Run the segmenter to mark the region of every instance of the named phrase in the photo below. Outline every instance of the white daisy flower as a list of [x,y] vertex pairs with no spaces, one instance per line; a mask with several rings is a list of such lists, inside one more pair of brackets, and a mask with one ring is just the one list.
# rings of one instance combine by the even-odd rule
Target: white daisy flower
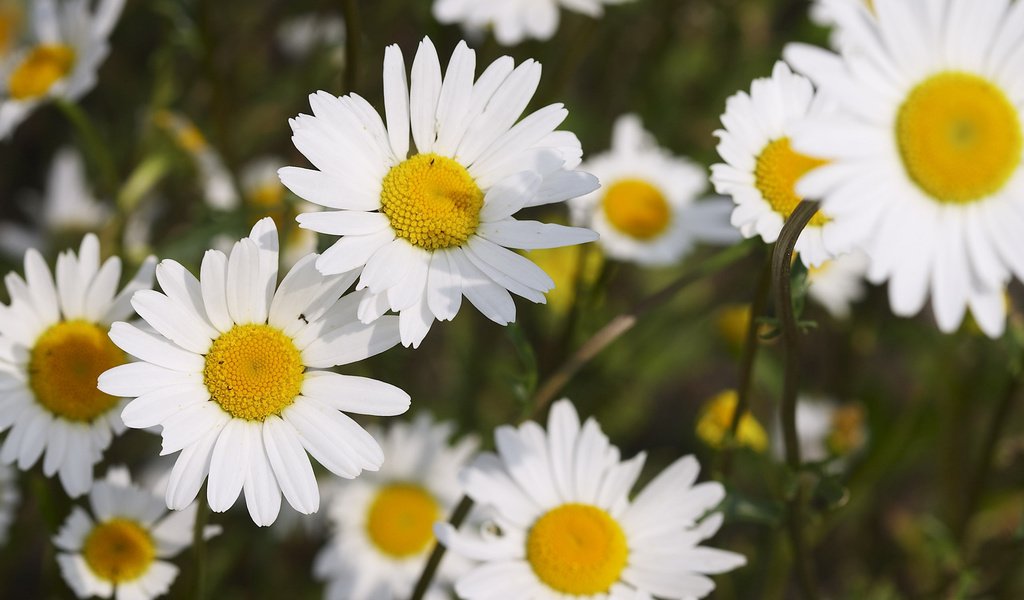
[[[340,485],[330,504],[328,516],[334,533],[315,561],[314,572],[317,578],[328,582],[324,597],[339,600],[397,599],[409,597],[434,544],[433,524],[437,521],[446,519],[462,496],[457,474],[477,448],[476,439],[466,438],[454,445],[448,444],[454,428],[451,422],[435,423],[429,416],[420,414],[412,423],[394,423],[381,438],[387,461],[380,471]],[[447,598],[453,580],[466,567],[457,560],[444,562],[434,582],[431,596],[442,600]]]
[[79,152],[69,146],[60,150],[54,158],[49,171],[45,190],[41,199],[32,194],[26,197],[29,215],[35,227],[30,228],[11,222],[0,223],[0,250],[13,256],[22,257],[29,248],[48,249],[51,245],[52,239],[64,234],[96,231],[106,223],[110,215],[110,209],[94,197],[87,182],[83,160]]
[[173,468],[165,495],[168,507],[178,510],[193,502],[208,474],[207,495],[211,509],[221,513],[232,506],[243,489],[250,514],[258,526],[273,524],[280,508],[282,492],[292,507],[306,515],[319,508],[319,489],[306,451],[334,474],[348,478],[379,468],[384,458],[377,441],[344,413],[395,415],[408,410],[409,396],[394,386],[366,378],[337,374],[323,369],[356,362],[398,344],[398,318],[390,317],[365,326],[355,318],[361,293],[340,297],[353,281],[355,274],[322,277],[315,269],[316,254],[300,262],[278,283],[278,237],[272,219],[259,220],[249,236],[236,243],[229,256],[215,250],[206,251],[199,280],[177,262],[165,259],[155,271],[163,292],[143,291],[132,297],[132,305],[156,333],[125,323],[115,323],[109,334],[114,343],[141,361],[109,370],[100,376],[99,387],[108,393],[134,398],[121,415],[126,425],[135,429],[162,425],[163,455],[181,451]]
[[825,308],[836,319],[845,319],[849,317],[852,303],[862,300],[866,293],[865,276],[868,266],[868,257],[858,250],[830,260],[817,267],[809,268],[807,274],[807,293],[811,300]]
[[558,29],[561,7],[596,19],[603,15],[604,5],[620,4],[631,0],[504,0],[500,3],[489,0],[435,0],[433,7],[434,17],[443,24],[460,23],[466,31],[473,33],[492,28],[496,40],[503,46],[515,45],[528,38],[548,41]]
[[438,537],[452,552],[484,562],[456,582],[456,592],[465,599],[514,600],[585,598],[637,599],[642,598],[690,599],[707,596],[716,586],[706,574],[722,573],[746,564],[742,555],[698,545],[714,534],[723,522],[721,513],[706,514],[719,504],[726,493],[719,482],[695,483],[700,467],[691,455],[674,462],[632,500],[629,495],[646,459],[643,453],[625,462],[592,418],[582,425],[570,401],[562,400],[552,406],[547,432],[531,421],[516,428],[504,426],[494,432],[498,454],[484,453],[460,474],[464,489],[493,519],[493,529],[482,540],[457,531],[447,524],[436,525]]
[[0,62],[0,139],[6,138],[40,103],[55,98],[76,101],[96,85],[97,71],[109,52],[108,38],[121,14],[125,0],[98,0],[94,11],[87,0],[34,0],[31,4],[31,23],[34,37],[32,46],[13,51]]
[[[792,131],[808,116],[826,112],[826,104],[815,94],[811,84],[806,78],[792,73],[786,63],[776,62],[771,78],[754,79],[750,93],[741,91],[727,99],[726,111],[721,118],[724,129],[714,132],[720,141],[717,150],[725,163],[713,165],[711,180],[718,192],[732,197],[736,205],[730,220],[746,238],[759,236],[767,243],[775,242],[785,222],[802,199],[795,191],[795,183],[806,172],[824,163],[821,159],[795,151],[791,145]],[[833,255],[825,244],[832,224],[822,211],[814,216],[797,241],[795,248],[804,263],[809,266],[819,265]]]
[[[862,448],[867,437],[863,407],[858,404],[849,404],[841,405],[829,398],[803,396],[798,399],[796,410],[796,423],[802,460],[806,462],[821,462],[832,459],[847,457]],[[781,420],[777,419],[774,426],[772,447],[773,453],[779,461],[784,461],[785,453]],[[835,471],[841,470],[844,465],[843,461],[835,461]]]
[[[837,23],[834,13],[834,5],[839,4],[851,5],[866,8],[873,13],[874,7],[874,0],[813,0],[810,9],[809,15],[812,22],[823,27],[834,28]],[[842,29],[832,29],[830,40],[830,44],[835,48],[840,48],[845,42]]]
[[77,597],[130,598],[146,600],[167,594],[178,573],[178,568],[168,560],[191,545],[196,512],[195,508],[169,513],[159,497],[133,484],[126,468],[110,468],[105,479],[93,485],[89,495],[91,512],[76,505],[53,541],[58,550],[57,559],[63,578]]
[[283,53],[292,60],[301,60],[310,55],[314,49],[321,47],[338,49],[334,54],[336,65],[344,62],[344,45],[346,38],[345,22],[341,16],[336,14],[325,14],[307,13],[288,18],[279,25],[275,34],[276,40]]
[[[418,346],[435,319],[451,320],[458,312],[463,294],[487,317],[503,325],[515,320],[515,307],[509,291],[539,303],[554,283],[537,265],[508,248],[531,249],[571,245],[596,240],[593,231],[511,218],[522,208],[560,202],[597,189],[596,178],[575,169],[583,155],[577,137],[568,131],[555,131],[568,114],[561,104],[548,105],[516,123],[537,88],[542,67],[531,59],[514,68],[510,57],[497,59],[474,82],[475,54],[463,41],[455,48],[444,79],[433,44],[426,38],[421,42],[412,67],[410,92],[401,51],[395,44],[387,48],[384,61],[386,125],[366,101],[354,94],[339,98],[322,91],[309,96],[314,116],[301,115],[291,121],[294,144],[318,169],[287,167],[280,171],[282,182],[298,196],[333,210],[298,216],[301,226],[321,233],[343,236],[316,261],[321,273],[335,274],[363,268],[358,287],[370,289],[360,309],[360,318],[368,323],[389,309],[400,313],[402,344]],[[410,157],[410,130],[417,150]]]
[[21,498],[17,480],[17,470],[7,465],[0,464],[0,547],[7,543],[9,528],[14,520],[15,514]]
[[1006,328],[1003,290],[1013,274],[1024,279],[1024,170],[1022,166],[1022,107],[1024,103],[1020,43],[1024,36],[1024,2],[953,0],[922,2],[896,0],[876,3],[874,15],[860,6],[833,5],[838,25],[850,39],[839,54],[801,44],[786,48],[787,59],[839,103],[837,112],[813,117],[793,135],[794,148],[830,161],[803,179],[797,187],[802,195],[822,199],[824,209],[833,219],[836,251],[861,244],[871,260],[867,278],[874,283],[888,281],[889,301],[895,314],[908,317],[919,312],[930,295],[938,327],[947,333],[958,328],[969,306],[982,331],[995,338]]
[[198,173],[206,204],[216,210],[227,211],[236,209],[240,202],[240,197],[230,173],[216,149],[210,145],[197,126],[184,115],[162,109],[154,117],[155,122],[169,133],[177,145],[191,157]]
[[155,260],[149,258],[120,293],[116,292],[121,275],[121,260],[114,256],[101,264],[98,238],[90,233],[83,239],[78,255],[69,250],[57,257],[56,280],[39,252],[29,249],[24,258],[25,279],[12,271],[4,279],[12,304],[0,307],[0,432],[10,429],[0,451],[0,460],[26,470],[43,456],[43,473],[49,477],[57,473],[66,492],[73,497],[86,493],[93,483],[93,465],[100,461],[113,436],[125,431],[119,414],[125,401],[97,390],[96,379],[104,370],[127,362],[126,356],[106,336],[111,323],[134,315],[129,299],[134,292],[151,287]]
[[612,258],[647,265],[668,265],[677,262],[690,251],[699,240],[726,245],[740,240],[728,219],[733,205],[728,199],[715,199],[703,202],[695,202],[708,186],[705,170],[687,159],[673,156],[668,150],[659,147],[653,135],[643,129],[640,119],[635,115],[625,115],[618,118],[614,126],[611,151],[586,160],[581,168],[595,175],[602,183],[602,189],[570,201],[574,223],[594,229],[600,236],[600,243],[605,253]]

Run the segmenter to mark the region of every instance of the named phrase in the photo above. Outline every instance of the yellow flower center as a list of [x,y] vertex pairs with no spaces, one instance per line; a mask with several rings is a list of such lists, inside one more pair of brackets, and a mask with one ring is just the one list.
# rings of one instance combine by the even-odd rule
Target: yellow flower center
[[999,88],[979,76],[961,72],[945,72],[933,76],[916,86],[909,94],[899,110],[896,122],[897,143],[904,165],[910,178],[926,193],[939,202],[961,204],[977,201],[1000,190],[1020,164],[1022,156],[1022,140],[1021,125],[1016,108]]
[[155,559],[156,546],[148,531],[135,521],[121,518],[115,518],[94,527],[85,540],[82,551],[84,559],[95,575],[104,580],[114,583],[133,581],[144,574]]
[[526,543],[526,558],[538,578],[552,589],[565,594],[580,595],[603,594],[618,580],[628,558],[628,544],[621,527],[607,512],[592,505],[569,503],[551,510],[538,519],[529,532]]
[[268,325],[250,324],[235,326],[214,341],[206,357],[204,372],[204,382],[214,401],[233,417],[246,420],[261,421],[292,404],[301,391],[305,369],[301,355],[291,339],[279,330]]
[[866,437],[864,424],[865,416],[863,407],[854,403],[838,408],[832,416],[831,430],[826,441],[827,447],[835,454],[839,456],[847,455],[859,449],[864,443]]
[[[722,448],[731,430],[732,420],[737,409],[738,397],[736,390],[728,390],[719,394],[706,403],[698,419],[696,430],[697,436],[705,443],[714,448]],[[748,410],[740,418],[736,435],[736,441],[742,446],[748,447],[758,452],[762,452],[767,449],[768,442],[767,433],[759,423]]]
[[466,169],[453,159],[431,153],[413,156],[392,168],[382,181],[381,212],[387,216],[396,235],[423,249],[434,250],[464,245],[477,228],[484,195]]
[[370,506],[366,523],[367,534],[375,546],[383,553],[396,558],[404,558],[422,553],[434,539],[433,524],[443,516],[439,505],[433,496],[421,486],[407,483],[394,483],[385,486],[379,491]]
[[284,197],[284,186],[277,181],[258,185],[252,189],[249,195],[250,204],[256,207],[269,209],[279,207]]
[[649,240],[658,236],[667,228],[672,218],[671,209],[665,197],[659,189],[645,181],[637,179],[625,179],[616,182],[609,186],[604,196],[602,204],[606,217],[611,225],[623,233],[639,240]]
[[[795,187],[797,181],[810,170],[824,165],[827,161],[804,155],[793,150],[789,138],[784,137],[771,142],[765,147],[757,158],[755,170],[755,184],[762,196],[775,212],[787,220],[802,199],[796,194]],[[809,224],[813,226],[824,226],[829,220],[819,212],[814,215]]]
[[109,369],[126,363],[125,354],[111,342],[105,330],[94,324],[83,320],[58,322],[44,332],[37,340],[31,352],[28,368],[30,386],[38,403],[54,414],[67,420],[88,422],[111,409],[118,402],[117,398],[99,391],[96,386],[99,375]]
[[8,92],[10,97],[17,100],[26,100],[40,97],[46,94],[55,83],[65,77],[71,70],[75,61],[75,51],[70,47],[57,44],[51,45],[40,45],[33,48],[19,65],[15,68],[8,81]]

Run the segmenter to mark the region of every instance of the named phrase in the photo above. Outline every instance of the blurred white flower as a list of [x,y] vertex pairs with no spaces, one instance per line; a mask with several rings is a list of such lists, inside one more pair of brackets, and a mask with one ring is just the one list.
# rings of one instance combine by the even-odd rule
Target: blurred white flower
[[340,15],[308,13],[288,18],[279,25],[276,34],[276,42],[286,56],[294,60],[302,60],[318,47],[333,49],[332,58],[336,64],[344,61],[344,45],[346,38],[345,22]]
[[507,46],[515,45],[527,38],[549,40],[558,28],[561,8],[596,18],[603,16],[604,5],[621,4],[632,0],[434,0],[433,15],[443,24],[460,23],[467,32],[472,33],[491,28],[498,43]]
[[154,118],[156,123],[170,134],[176,144],[192,158],[199,175],[205,202],[213,209],[227,211],[237,208],[240,202],[240,197],[231,176],[220,155],[208,142],[196,125],[182,114],[164,110],[158,112]]
[[807,295],[815,302],[823,307],[836,319],[845,319],[850,315],[851,304],[862,299],[866,293],[866,275],[869,262],[867,257],[863,252],[855,251],[830,260],[817,267],[809,267],[807,275]]

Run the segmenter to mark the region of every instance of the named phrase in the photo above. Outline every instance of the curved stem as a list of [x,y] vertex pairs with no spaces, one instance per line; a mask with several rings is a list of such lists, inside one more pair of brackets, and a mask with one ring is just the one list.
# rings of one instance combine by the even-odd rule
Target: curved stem
[[[533,409],[529,418],[536,418],[557,395],[578,371],[605,348],[635,325],[639,317],[671,299],[687,286],[729,266],[750,254],[754,246],[750,244],[737,244],[716,254],[659,291],[637,303],[628,311],[615,317],[591,337],[550,376],[542,383],[533,397]],[[430,584],[446,550],[443,545],[436,543],[410,599],[421,600]],[[467,496],[463,496],[453,513],[450,523],[457,527],[465,517],[474,502]]]
[[804,542],[802,529],[804,504],[806,493],[805,487],[799,476],[801,465],[801,455],[796,423],[796,406],[800,375],[799,354],[799,333],[793,309],[791,283],[791,268],[795,243],[804,228],[818,210],[818,202],[806,201],[801,202],[786,221],[772,254],[771,271],[776,311],[780,322],[784,359],[784,378],[781,410],[786,462],[792,473],[797,476],[796,489],[787,500],[787,524],[793,552],[799,587],[804,598],[812,600],[819,597],[814,583],[810,561]]

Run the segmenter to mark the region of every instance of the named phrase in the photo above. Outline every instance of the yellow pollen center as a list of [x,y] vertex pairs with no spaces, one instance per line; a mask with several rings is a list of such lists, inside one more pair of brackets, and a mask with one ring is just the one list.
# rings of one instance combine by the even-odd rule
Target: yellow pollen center
[[51,45],[40,45],[33,48],[19,65],[15,68],[8,81],[8,92],[10,97],[17,100],[24,100],[41,97],[46,94],[55,83],[65,77],[72,69],[75,59],[75,51],[70,47],[57,44]]
[[[789,138],[781,138],[769,143],[757,158],[755,170],[755,184],[762,196],[775,212],[787,220],[801,200],[795,190],[796,183],[801,177],[814,168],[824,165],[827,161],[807,156],[793,150]],[[824,226],[829,220],[819,212],[812,217],[810,226]]]
[[618,580],[627,563],[628,545],[621,527],[607,512],[594,506],[574,503],[562,505],[546,513],[535,522],[528,535],[526,543],[526,558],[533,570],[540,580],[553,589],[564,594],[580,595],[603,594]]
[[111,342],[105,330],[90,322],[78,320],[57,323],[44,332],[36,341],[31,353],[28,368],[30,386],[38,403],[57,416],[74,421],[88,422],[110,410],[117,402],[117,398],[97,390],[97,378],[105,371],[126,362],[124,353]]
[[607,219],[613,227],[631,237],[641,240],[649,240],[656,237],[664,231],[670,223],[672,215],[668,202],[663,194],[659,189],[647,182],[639,179],[625,179],[616,182],[609,186],[603,198],[602,205]]
[[155,558],[156,547],[148,531],[135,521],[121,518],[115,518],[94,527],[85,540],[82,551],[85,561],[96,576],[109,582],[116,583],[132,581],[143,575],[149,568]]
[[214,341],[206,357],[204,372],[204,382],[213,399],[232,417],[254,421],[261,421],[292,404],[301,391],[305,369],[300,352],[289,337],[276,328],[261,324],[235,325]]
[[944,72],[926,79],[911,91],[898,111],[896,122],[897,142],[904,166],[910,178],[927,194],[939,202],[961,204],[977,201],[1000,190],[1022,162],[1022,140],[1021,125],[1016,108],[1000,89],[987,80],[972,74],[960,72]]
[[434,250],[464,245],[477,228],[484,195],[466,169],[453,159],[431,153],[413,156],[392,168],[382,181],[381,212],[387,216],[396,235],[423,249]]
[[377,494],[370,506],[366,523],[367,534],[375,546],[383,553],[396,558],[405,558],[422,553],[434,539],[433,532],[433,524],[443,516],[440,507],[434,497],[421,486],[407,483],[394,483],[383,487]]

